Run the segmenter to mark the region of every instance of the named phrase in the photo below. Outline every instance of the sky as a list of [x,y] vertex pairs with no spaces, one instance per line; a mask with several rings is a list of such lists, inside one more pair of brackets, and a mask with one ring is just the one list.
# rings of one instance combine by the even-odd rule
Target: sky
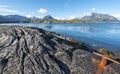
[[88,15],[93,12],[99,13],[103,13],[112,15],[118,18],[120,18],[120,0],[0,0],[0,15],[11,15],[16,14],[25,16],[29,17],[33,16],[38,17],[43,17],[47,15],[50,15],[58,19],[63,19],[67,18],[71,19],[77,17],[81,17],[85,15]]

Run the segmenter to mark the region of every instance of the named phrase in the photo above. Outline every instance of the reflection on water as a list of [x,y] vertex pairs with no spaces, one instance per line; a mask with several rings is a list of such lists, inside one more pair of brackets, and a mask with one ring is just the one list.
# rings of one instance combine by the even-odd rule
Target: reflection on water
[[45,26],[46,29],[51,30],[53,26]]
[[94,32],[95,29],[93,28],[89,28],[89,32],[92,32],[90,33]]
[[[63,35],[69,36],[73,38],[86,43],[92,46],[97,47],[104,47],[110,49],[116,49],[120,50],[120,44],[119,46],[120,42],[120,24],[11,24],[13,25],[26,26],[30,26],[42,28],[46,30],[55,32],[61,34],[65,34]],[[5,24],[8,25],[12,25],[10,24]],[[3,25],[2,23],[1,25]]]
[[[90,27],[86,27],[78,26],[79,27],[73,26],[54,26],[52,27],[54,31],[55,30],[62,30],[75,32],[88,33],[90,33],[95,32],[95,28]],[[46,28],[50,27],[52,26],[47,26]],[[50,28],[50,30],[51,30],[51,29]]]
[[116,34],[114,33],[120,34],[120,30],[110,29],[112,30],[107,30],[108,33],[111,33]]

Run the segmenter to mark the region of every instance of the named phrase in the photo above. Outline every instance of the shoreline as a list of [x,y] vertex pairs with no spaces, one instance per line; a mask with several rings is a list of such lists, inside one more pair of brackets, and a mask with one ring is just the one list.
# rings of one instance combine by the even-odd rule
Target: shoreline
[[[103,48],[105,47],[99,46],[98,46],[95,44],[93,44],[81,41],[72,37],[72,40],[73,39],[86,44],[88,48],[98,51],[99,48]],[[33,28],[35,27],[31,26],[27,26],[15,25],[10,25],[14,23],[12,23],[9,25],[0,25],[1,26],[9,26],[13,27],[11,26],[20,27],[24,27]],[[107,47],[104,48],[106,49],[113,52],[120,52],[120,50],[118,49],[108,49],[111,48],[107,46]],[[68,36],[61,34],[61,35],[71,38],[70,36]],[[42,28],[37,27],[34,28],[42,29]],[[25,23],[28,24],[30,23]],[[119,56],[120,58],[120,53]],[[19,24],[18,22],[17,24]],[[44,28],[43,30],[45,30]],[[52,32],[51,30],[50,32]],[[56,33],[56,32],[55,31],[55,33]],[[57,34],[58,34],[58,33],[57,32]],[[118,53],[117,54],[118,56]]]
[[[88,73],[95,74],[98,68],[98,64],[97,63],[95,64],[94,60],[98,60],[98,61],[102,58],[99,56],[94,54],[95,50],[92,50],[85,45],[85,44],[67,36],[61,35],[63,34],[58,34],[54,32],[50,32],[40,28],[33,27],[15,26],[0,26],[0,42],[1,40],[0,47],[1,50],[0,55],[0,62],[2,62],[3,64],[0,63],[0,68],[2,69],[1,73],[6,74],[11,74],[22,73],[24,72],[25,74],[35,72],[40,74],[42,73],[49,74],[47,73],[56,74],[58,73],[63,74],[75,74],[79,73],[80,74],[84,74]],[[108,71],[102,71],[108,74],[120,73],[119,71],[119,67],[120,67],[118,64],[111,63],[107,65],[108,69]],[[35,68],[36,69],[31,69],[31,68]]]

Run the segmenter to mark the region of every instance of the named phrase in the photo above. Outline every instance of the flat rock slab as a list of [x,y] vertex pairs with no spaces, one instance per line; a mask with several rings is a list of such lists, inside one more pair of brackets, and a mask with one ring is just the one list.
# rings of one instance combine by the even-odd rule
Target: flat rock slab
[[[93,58],[98,60],[101,58],[91,53],[89,49],[86,47],[84,43],[81,43],[77,41],[63,35],[57,34],[53,32],[49,32],[42,29],[30,27],[26,27],[10,26],[0,26],[0,74],[96,74],[99,69],[98,70],[98,66],[94,61],[93,63]],[[107,70],[103,70],[102,69],[101,74],[120,74],[120,65],[110,63],[106,66],[108,67]]]

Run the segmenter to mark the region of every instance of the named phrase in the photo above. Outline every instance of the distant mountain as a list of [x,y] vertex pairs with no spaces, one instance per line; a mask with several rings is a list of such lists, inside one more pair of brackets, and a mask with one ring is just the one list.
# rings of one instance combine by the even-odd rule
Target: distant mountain
[[70,20],[59,20],[55,19],[50,15],[48,15],[42,18],[38,18],[33,16],[34,17],[29,17],[18,15],[5,15],[7,16],[0,15],[0,23],[17,23],[21,22],[36,23],[111,23],[116,22],[114,23],[119,22],[120,22],[118,19],[113,16],[106,14],[92,13],[90,14],[92,15],[87,15],[83,17],[80,19],[78,18]]
[[83,20],[86,22],[91,23],[106,23],[115,22],[119,22],[119,20],[113,16],[109,15],[110,14],[105,14],[95,13],[91,13],[91,15],[87,15],[81,18]]
[[44,17],[43,16],[42,20],[47,20],[45,21],[54,20],[54,18],[50,15],[48,15]]
[[11,23],[18,22],[24,22],[29,20],[31,19],[24,16],[16,15],[5,15],[7,16],[0,15],[0,23],[9,23],[13,22]]
[[41,20],[41,18],[38,18],[34,16],[32,17],[26,17],[29,18],[31,20]]

